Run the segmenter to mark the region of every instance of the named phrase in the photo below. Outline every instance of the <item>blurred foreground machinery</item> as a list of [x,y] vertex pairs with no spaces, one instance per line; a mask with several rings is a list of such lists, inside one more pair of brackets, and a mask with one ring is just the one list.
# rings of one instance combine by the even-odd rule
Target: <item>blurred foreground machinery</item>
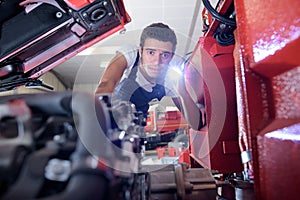
[[205,199],[214,199],[216,195],[216,182],[208,169],[190,169],[185,164],[163,165],[141,165],[145,135],[134,107],[127,102],[111,102],[109,96],[95,96],[84,93],[68,93],[30,94],[7,96],[0,98],[0,184],[0,198],[5,200],[12,199],[65,199],[131,199],[197,199],[201,197]]

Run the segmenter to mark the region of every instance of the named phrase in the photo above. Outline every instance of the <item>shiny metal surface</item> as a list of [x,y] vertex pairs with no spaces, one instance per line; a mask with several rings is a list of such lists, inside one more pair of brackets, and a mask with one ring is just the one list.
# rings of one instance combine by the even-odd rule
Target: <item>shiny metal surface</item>
[[257,199],[293,199],[297,198],[299,181],[296,177],[300,176],[299,170],[300,162],[299,134],[300,130],[299,99],[299,73],[300,59],[299,55],[300,39],[300,2],[296,0],[280,1],[261,1],[257,0],[245,1],[236,0],[235,5],[237,22],[235,59],[236,71],[238,112],[239,118],[240,146],[246,150],[252,150],[253,161],[244,166],[247,170],[254,171],[254,179],[256,195]]

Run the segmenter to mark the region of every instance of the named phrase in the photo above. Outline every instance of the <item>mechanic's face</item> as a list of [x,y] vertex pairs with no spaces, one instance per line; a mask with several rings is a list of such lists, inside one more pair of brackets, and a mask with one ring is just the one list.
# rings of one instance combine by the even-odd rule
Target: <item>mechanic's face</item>
[[151,38],[147,38],[144,43],[144,47],[139,50],[141,58],[141,62],[140,63],[139,68],[141,72],[147,80],[153,83],[154,83],[165,75],[168,65],[171,60],[173,56],[173,46],[171,42],[165,42],[161,41]]

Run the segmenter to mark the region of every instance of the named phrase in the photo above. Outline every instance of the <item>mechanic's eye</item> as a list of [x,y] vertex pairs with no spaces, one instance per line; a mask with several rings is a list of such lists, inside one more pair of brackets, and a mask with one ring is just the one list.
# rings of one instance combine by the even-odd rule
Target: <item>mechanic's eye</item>
[[147,50],[147,54],[149,55],[153,55],[151,56],[155,55],[156,52],[153,50]]
[[164,59],[169,59],[171,55],[171,53],[169,52],[165,52],[161,54],[161,58]]

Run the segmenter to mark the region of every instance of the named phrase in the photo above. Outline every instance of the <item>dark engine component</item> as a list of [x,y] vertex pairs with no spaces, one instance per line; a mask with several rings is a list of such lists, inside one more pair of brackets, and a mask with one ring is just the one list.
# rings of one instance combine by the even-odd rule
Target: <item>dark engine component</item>
[[216,184],[212,175],[207,169],[188,169],[185,164],[159,165],[141,165],[145,148],[145,135],[139,113],[136,113],[134,106],[127,102],[111,102],[109,96],[96,96],[85,93],[79,93],[63,92],[65,93],[27,94],[11,96],[4,96],[0,100],[0,198],[5,200],[12,199],[42,199],[46,200],[69,199],[196,199],[200,197],[204,199],[216,199]]
[[[108,191],[109,184],[112,176],[112,172],[107,165],[98,163],[98,158],[100,158],[104,164],[110,154],[109,147],[105,142],[106,134],[110,125],[110,121],[108,117],[108,111],[105,107],[104,103],[90,96],[85,94],[59,93],[61,94],[49,94],[9,96],[1,98],[1,103],[0,156],[1,160],[0,165],[0,189],[1,199],[34,199],[39,198],[62,199],[74,199],[74,197],[81,199],[106,199],[110,195]],[[98,116],[100,120],[96,120]]]
[[26,84],[36,84],[36,79],[65,60],[71,58],[81,51],[119,30],[124,29],[124,24],[128,23],[130,19],[125,9],[122,1],[116,0],[109,1],[101,0],[90,1],[56,0],[12,0],[0,2],[0,68],[0,91],[10,90],[18,86]]
[[175,164],[173,165],[149,165],[142,168],[147,171],[152,173],[149,173],[151,184],[150,182],[151,188],[150,187],[151,195],[151,199],[158,199],[162,200],[177,199],[216,199],[216,188],[217,188],[215,180],[209,170],[202,168],[192,169],[183,164]]

